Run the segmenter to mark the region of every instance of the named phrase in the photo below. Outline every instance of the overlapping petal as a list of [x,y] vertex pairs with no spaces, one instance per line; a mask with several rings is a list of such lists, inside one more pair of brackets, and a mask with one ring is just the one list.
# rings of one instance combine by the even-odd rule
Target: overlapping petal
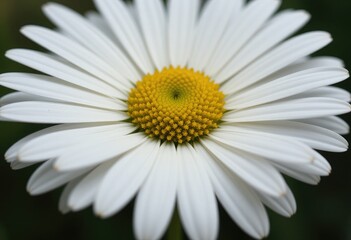
[[[26,188],[33,195],[41,194],[66,184],[59,203],[60,212],[78,211],[92,205],[95,213],[101,217],[109,217],[118,212],[135,196],[134,229],[136,239],[161,239],[166,230],[176,205],[185,231],[190,239],[217,239],[219,229],[219,218],[216,197],[233,220],[251,237],[259,239],[266,237],[269,231],[269,221],[265,206],[288,218],[297,211],[295,199],[282,174],[310,184],[317,184],[322,176],[327,176],[331,170],[330,164],[317,150],[336,152],[347,151],[348,142],[338,134],[349,133],[349,125],[337,115],[350,112],[350,92],[333,86],[349,77],[342,60],[332,57],[308,57],[332,41],[329,33],[318,31],[306,33],[287,39],[309,21],[309,14],[300,10],[288,10],[274,15],[280,4],[278,0],[256,0],[245,4],[243,0],[210,0],[201,5],[200,0],[170,0],[165,4],[160,0],[136,0],[134,5],[120,0],[94,0],[100,12],[90,12],[83,16],[59,4],[51,3],[44,6],[43,11],[59,29],[53,30],[36,26],[25,26],[20,32],[52,53],[47,53],[24,49],[14,49],[7,52],[6,57],[48,75],[25,73],[7,73],[0,75],[0,85],[16,90],[0,99],[0,121],[8,120],[35,123],[60,124],[29,135],[16,143],[6,152],[5,157],[13,169],[20,169],[43,161],[31,177]],[[173,119],[164,121],[155,114],[148,116],[149,121],[139,128],[128,112],[130,92],[147,75],[173,66],[201,72],[219,86],[225,97],[223,118],[206,131],[189,117],[185,120]],[[203,132],[188,143],[168,141],[159,132],[169,131],[172,136],[186,137],[187,131],[182,132],[177,124],[185,129],[191,125]],[[166,128],[155,130],[152,135],[141,131],[156,122],[170,125]],[[142,115],[146,103],[139,102],[137,116]],[[199,111],[211,112],[214,106],[204,104]],[[204,123],[211,120],[196,116]]]

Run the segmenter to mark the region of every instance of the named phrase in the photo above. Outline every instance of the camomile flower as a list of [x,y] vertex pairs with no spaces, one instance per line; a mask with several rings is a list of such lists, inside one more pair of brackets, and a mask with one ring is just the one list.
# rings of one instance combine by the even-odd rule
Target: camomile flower
[[28,38],[47,49],[49,53],[17,48],[7,52],[6,57],[43,73],[5,73],[0,76],[0,84],[17,91],[1,98],[0,116],[2,120],[36,123],[58,124],[27,136],[13,145],[5,155],[14,170],[41,163],[29,180],[27,188],[31,195],[38,195],[65,185],[59,205],[61,212],[78,211],[91,205],[98,216],[106,218],[118,212],[135,197],[134,230],[137,239],[160,239],[166,230],[176,206],[185,232],[192,239],[216,239],[219,229],[218,204],[222,205],[236,224],[254,238],[263,238],[270,233],[266,207],[284,216],[290,217],[296,210],[295,199],[282,174],[310,184],[318,184],[320,177],[330,174],[331,166],[317,150],[339,152],[346,151],[348,143],[339,135],[348,133],[348,125],[337,116],[350,111],[348,92],[330,85],[343,81],[349,76],[340,60],[330,57],[308,57],[332,41],[329,33],[318,31],[305,33],[292,37],[309,19],[309,14],[299,10],[286,10],[276,14],[280,0],[255,0],[245,4],[243,0],[210,0],[203,4],[198,0],[169,0],[165,6],[161,0],[137,0],[131,5],[118,0],[95,0],[98,11],[82,16],[63,6],[51,3],[44,6],[44,12],[58,28],[54,30],[37,26],[25,26],[20,31]]

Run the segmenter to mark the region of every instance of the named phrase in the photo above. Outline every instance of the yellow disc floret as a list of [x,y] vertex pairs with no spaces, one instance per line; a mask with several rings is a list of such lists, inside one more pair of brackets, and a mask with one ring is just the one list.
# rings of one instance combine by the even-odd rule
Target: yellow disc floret
[[219,85],[214,83],[209,77],[200,72],[197,72],[192,69],[168,67],[151,75],[146,75],[142,80],[136,83],[136,87],[130,91],[128,102],[128,111],[132,122],[145,132],[148,136],[166,141],[181,143],[194,141],[200,137],[209,134],[210,131],[217,128],[224,111],[224,95],[219,89]]

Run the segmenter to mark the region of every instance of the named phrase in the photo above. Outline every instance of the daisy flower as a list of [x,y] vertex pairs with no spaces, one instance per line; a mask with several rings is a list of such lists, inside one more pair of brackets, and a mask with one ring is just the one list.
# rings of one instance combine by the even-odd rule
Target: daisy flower
[[198,0],[169,0],[165,6],[162,0],[137,0],[131,5],[118,0],[94,0],[99,12],[90,12],[85,17],[59,4],[50,3],[44,6],[44,13],[58,28],[54,30],[37,26],[25,26],[20,30],[24,35],[46,49],[49,53],[17,48],[7,52],[6,57],[43,73],[5,73],[0,76],[0,84],[17,91],[1,98],[0,116],[2,120],[36,123],[58,124],[27,136],[13,145],[5,155],[14,170],[41,163],[28,182],[27,189],[34,196],[65,185],[59,204],[61,212],[77,211],[92,205],[96,215],[105,218],[118,212],[135,197],[134,230],[137,239],[159,239],[164,235],[176,205],[186,234],[192,239],[216,239],[219,228],[217,199],[237,225],[254,238],[263,238],[269,234],[269,222],[265,206],[288,218],[296,211],[295,199],[282,174],[310,184],[318,184],[320,177],[330,174],[331,166],[317,150],[339,152],[346,151],[348,143],[339,135],[348,133],[348,126],[338,115],[349,112],[350,93],[331,85],[345,80],[349,75],[340,60],[330,57],[308,57],[332,41],[329,33],[318,31],[305,33],[292,37],[309,19],[309,14],[300,10],[286,10],[276,14],[280,0],[255,0],[245,4],[243,0],[210,0],[203,4]]

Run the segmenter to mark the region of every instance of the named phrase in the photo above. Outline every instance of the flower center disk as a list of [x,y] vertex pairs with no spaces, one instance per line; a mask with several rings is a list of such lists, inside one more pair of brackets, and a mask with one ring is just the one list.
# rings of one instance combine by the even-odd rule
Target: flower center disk
[[195,141],[200,137],[209,134],[211,130],[217,128],[224,111],[224,94],[219,89],[219,85],[215,83],[207,76],[200,72],[197,72],[192,69],[168,67],[160,71],[156,71],[153,75],[148,74],[140,81],[136,83],[136,87],[131,90],[128,99],[128,112],[131,118],[132,122],[145,132],[148,136],[171,142],[180,143]]

